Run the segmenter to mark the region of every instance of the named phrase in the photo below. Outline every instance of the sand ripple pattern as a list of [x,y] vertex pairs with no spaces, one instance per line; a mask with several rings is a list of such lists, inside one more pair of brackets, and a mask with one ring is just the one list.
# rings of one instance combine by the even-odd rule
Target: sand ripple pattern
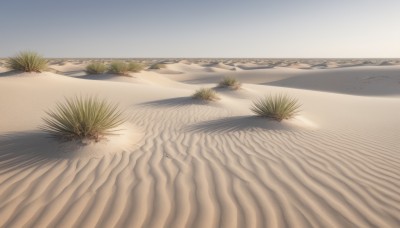
[[172,103],[161,109],[151,105],[142,106],[132,113],[131,122],[142,128],[145,133],[137,148],[127,150],[98,159],[72,160],[45,157],[32,148],[17,153],[11,152],[17,147],[15,138],[2,136],[0,140],[0,227],[212,227],[400,227],[400,148],[397,139],[375,136],[360,136],[351,129],[335,130],[288,130],[270,129],[240,124],[241,119],[250,117],[225,117],[231,114],[222,108],[204,105],[178,105]]

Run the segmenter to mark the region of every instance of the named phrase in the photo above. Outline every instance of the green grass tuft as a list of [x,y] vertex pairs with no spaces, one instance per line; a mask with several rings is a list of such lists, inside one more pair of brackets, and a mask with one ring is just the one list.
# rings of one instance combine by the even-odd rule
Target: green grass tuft
[[106,72],[107,71],[107,67],[104,63],[98,62],[93,62],[88,65],[87,64],[86,71],[89,74],[101,74]]
[[122,61],[115,61],[110,64],[110,72],[114,74],[123,75],[128,75],[129,69],[129,65],[126,63]]
[[27,72],[41,72],[46,70],[47,68],[48,61],[45,59],[40,55],[35,52],[27,51],[23,52],[20,52],[17,56],[9,58],[6,61],[6,67],[10,69],[15,70]]
[[55,137],[70,140],[82,140],[86,139],[98,141],[102,137],[111,134],[117,130],[114,129],[127,120],[123,116],[123,112],[119,109],[117,104],[110,103],[105,100],[100,100],[95,97],[75,97],[73,98],[66,98],[63,103],[57,103],[56,108],[46,112],[47,116],[43,119],[45,123],[42,129]]
[[297,99],[289,97],[288,95],[283,95],[281,94],[273,96],[271,95],[257,100],[253,102],[251,109],[254,113],[262,117],[270,118],[280,122],[285,119],[289,119],[294,117],[300,110],[301,105],[299,104]]
[[210,88],[202,88],[197,90],[196,90],[194,94],[191,96],[195,99],[203,100],[208,101],[214,101],[219,100],[219,96],[217,95],[216,91]]
[[236,79],[232,77],[226,76],[228,77],[225,77],[219,82],[218,87],[224,88],[226,87],[236,90],[240,88],[241,87],[241,83],[238,82],[237,79]]
[[142,71],[144,68],[145,67],[141,64],[136,62],[130,62],[128,65],[128,69],[131,73],[132,72],[136,73]]

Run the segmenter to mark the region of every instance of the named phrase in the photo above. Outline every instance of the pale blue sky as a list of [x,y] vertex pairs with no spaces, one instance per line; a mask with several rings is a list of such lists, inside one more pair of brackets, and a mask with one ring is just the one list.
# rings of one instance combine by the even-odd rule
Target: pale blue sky
[[0,57],[10,56],[21,50],[35,50],[48,57],[228,57],[310,58],[315,57],[328,58],[400,58],[400,0],[305,0],[301,1],[275,0],[224,1],[220,0],[145,0],[141,1],[131,0],[7,0],[0,2]]

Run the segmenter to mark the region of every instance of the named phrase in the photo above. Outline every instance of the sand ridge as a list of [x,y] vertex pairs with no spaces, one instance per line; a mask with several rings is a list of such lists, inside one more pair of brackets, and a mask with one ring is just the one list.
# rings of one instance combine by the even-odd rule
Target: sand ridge
[[[0,127],[0,227],[256,227],[396,227],[400,225],[400,153],[400,119],[400,92],[398,84],[400,70],[398,66],[373,66],[360,60],[335,61],[343,68],[303,69],[305,63],[279,62],[253,62],[225,60],[219,67],[209,66],[213,61],[200,60],[172,61],[166,67],[182,74],[167,74],[147,70],[124,77],[109,75],[67,75],[60,73],[0,73],[0,80]],[[126,133],[107,146],[96,150],[96,155],[67,157],[55,153],[58,144],[38,131],[44,111],[66,96],[91,93],[117,102],[125,109],[129,119]],[[252,100],[260,96],[276,93],[287,93],[302,101],[302,111],[296,119],[279,123],[254,116],[249,109]],[[214,87],[223,76],[233,76],[243,83],[241,90],[216,89],[222,99],[214,103],[197,102],[189,96],[199,87]],[[65,69],[60,66],[59,72],[84,70],[84,60],[70,61]],[[246,64],[250,66],[272,64],[281,65],[270,68],[245,69],[239,66]],[[221,69],[220,66],[233,66],[237,70]],[[307,60],[309,66],[317,65],[317,61]],[[366,65],[349,67],[362,63]],[[366,86],[364,80],[370,80]]]

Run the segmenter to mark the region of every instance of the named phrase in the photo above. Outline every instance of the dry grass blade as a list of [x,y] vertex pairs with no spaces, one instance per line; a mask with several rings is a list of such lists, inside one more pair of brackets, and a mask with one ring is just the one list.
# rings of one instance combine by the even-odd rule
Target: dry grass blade
[[298,102],[298,100],[294,98],[289,97],[288,95],[283,95],[282,94],[273,96],[272,95],[264,97],[253,102],[251,109],[254,113],[260,116],[270,118],[279,121],[279,122],[283,120],[292,118],[297,115],[301,106]]
[[219,98],[217,94],[214,89],[208,88],[202,88],[197,90],[196,90],[194,94],[191,96],[195,99],[203,100],[208,101],[214,101],[219,100]]
[[130,62],[128,65],[128,69],[131,73],[132,72],[136,73],[142,71],[144,68],[145,67],[141,64],[136,62]]
[[27,72],[41,72],[47,69],[47,67],[48,61],[38,54],[34,52],[28,51],[24,51],[26,52],[20,52],[17,56],[9,58],[6,61],[6,67],[10,69],[15,70]]
[[123,75],[125,76],[128,75],[129,69],[129,65],[126,63],[122,61],[115,61],[110,64],[110,72],[114,74]]
[[85,139],[91,139],[97,141],[103,136],[109,135],[116,131],[115,128],[122,124],[126,120],[123,116],[123,112],[119,110],[117,104],[112,104],[104,100],[100,100],[94,97],[75,97],[70,99],[66,98],[64,103],[58,103],[55,109],[46,112],[48,116],[43,119],[45,123],[42,129],[52,135],[61,138],[69,140],[78,139],[82,140]]
[[107,70],[107,69],[106,65],[100,62],[93,62],[86,66],[86,72],[89,74],[101,74],[106,72]]
[[223,87],[221,88],[228,87],[235,90],[239,89],[241,87],[241,83],[238,82],[237,79],[236,79],[232,77],[226,76],[228,77],[225,77],[219,82],[218,87]]

